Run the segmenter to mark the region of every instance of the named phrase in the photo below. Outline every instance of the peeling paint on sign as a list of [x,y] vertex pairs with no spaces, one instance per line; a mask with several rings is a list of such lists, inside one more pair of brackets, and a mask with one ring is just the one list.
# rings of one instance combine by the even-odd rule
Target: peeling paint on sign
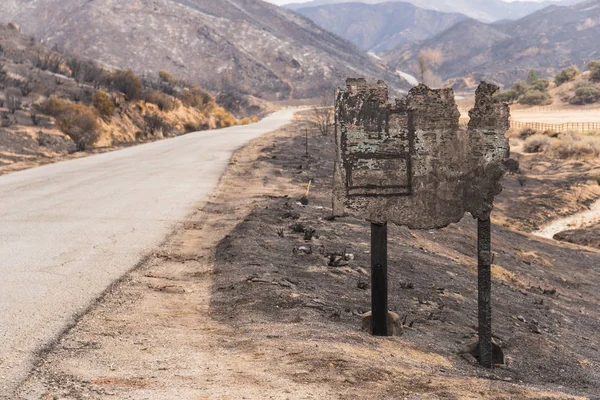
[[459,221],[467,211],[477,218],[486,218],[493,206],[493,199],[501,190],[500,181],[505,171],[503,161],[509,147],[507,138],[503,135],[509,127],[509,107],[491,97],[499,89],[494,85],[483,83],[477,88],[475,107],[469,112],[471,120],[467,129],[459,127],[459,112],[451,89],[431,90],[423,84],[413,88],[405,99],[389,104],[387,87],[383,80],[369,86],[364,79],[348,79],[346,89],[337,91],[335,104],[337,155],[334,174],[334,214],[339,215],[349,210],[373,221],[388,221],[418,229],[440,228]]

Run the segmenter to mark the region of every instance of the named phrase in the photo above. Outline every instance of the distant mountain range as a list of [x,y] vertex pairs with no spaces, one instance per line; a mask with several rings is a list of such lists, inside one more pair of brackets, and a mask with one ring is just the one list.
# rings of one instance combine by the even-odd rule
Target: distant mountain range
[[423,41],[401,46],[385,55],[384,59],[390,67],[412,73],[418,73],[419,69],[417,61],[420,54],[435,54],[435,60],[427,67],[444,80],[449,80],[457,88],[467,88],[472,87],[481,80],[492,80],[508,86],[518,79],[524,79],[530,69],[536,69],[540,77],[552,77],[558,70],[574,64],[582,68],[591,60],[600,58],[600,0],[592,0],[567,7],[551,6],[516,21],[492,24],[487,24],[471,19],[460,22],[447,30]]
[[399,2],[393,2],[374,4],[368,4],[355,2],[299,8],[297,12],[307,17],[324,29],[352,42],[365,50],[377,53],[390,50],[402,44],[407,44],[426,39],[449,28],[460,21],[468,19],[466,15],[455,13],[446,13],[422,9],[409,3]]
[[[460,13],[484,22],[490,22],[508,19],[513,20],[518,19],[550,5],[574,5],[582,0],[565,0],[534,2],[519,1],[507,2],[500,0],[402,0],[423,9],[431,10],[449,13]],[[395,0],[314,0],[310,2],[289,4],[285,6],[290,9],[299,10],[310,7],[343,3],[358,2],[369,4],[395,2]]]
[[177,76],[199,84],[212,91],[227,91],[250,94],[270,100],[309,98],[331,91],[348,76],[382,77],[391,83],[392,88],[402,88],[405,83],[385,69],[383,65],[349,42],[322,29],[309,20],[289,10],[258,0],[2,0],[1,22],[15,22],[21,25],[24,32],[44,41],[49,46],[56,45],[76,54],[97,60],[107,65],[155,75],[159,69],[167,69]]

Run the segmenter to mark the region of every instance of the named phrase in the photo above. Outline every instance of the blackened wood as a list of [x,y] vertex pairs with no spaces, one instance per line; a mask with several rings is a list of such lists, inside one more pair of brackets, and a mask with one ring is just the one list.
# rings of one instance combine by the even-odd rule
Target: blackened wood
[[308,129],[305,129],[305,135],[306,143],[305,141],[306,149],[306,157],[309,157],[308,144]]
[[388,313],[388,293],[387,270],[387,223],[371,223],[371,282],[372,314],[372,333],[376,336],[389,336],[387,321]]
[[479,361],[480,365],[486,368],[492,368],[493,364],[492,330],[491,287],[491,222],[488,214],[487,218],[478,219],[478,309],[479,331]]

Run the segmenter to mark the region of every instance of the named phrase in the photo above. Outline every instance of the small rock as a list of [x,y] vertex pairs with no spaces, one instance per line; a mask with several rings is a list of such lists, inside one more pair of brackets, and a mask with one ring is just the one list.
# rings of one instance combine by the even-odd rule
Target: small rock
[[[398,314],[388,311],[388,316],[387,320],[388,324],[388,334],[391,336],[398,336],[402,335],[403,328],[401,319]],[[362,330],[366,332],[372,333],[372,315],[371,311],[370,311],[362,315]]]
[[525,323],[526,321],[524,317],[520,315],[517,317],[518,320]]
[[298,222],[291,225],[291,227],[292,231],[296,233],[304,233],[306,228],[303,223]]
[[312,254],[312,248],[309,246],[301,246],[297,248],[297,249],[299,253],[308,254]]
[[357,289],[358,288],[362,290],[366,290],[369,289],[369,284],[367,282],[360,280],[359,280],[357,285]]
[[[467,344],[459,353],[466,359],[472,362],[473,359],[478,361],[479,354],[478,337],[476,339]],[[492,339],[492,359],[494,365],[505,365],[505,358],[504,353],[500,346],[496,343],[495,339]],[[468,354],[473,357],[464,357]]]
[[402,289],[414,289],[414,284],[412,282],[408,281],[400,281],[399,284]]
[[350,253],[346,254],[345,255],[345,259],[348,260],[354,260],[355,258],[354,254],[348,254]]
[[307,241],[311,241],[315,235],[316,231],[313,227],[306,227],[304,231],[304,240]]

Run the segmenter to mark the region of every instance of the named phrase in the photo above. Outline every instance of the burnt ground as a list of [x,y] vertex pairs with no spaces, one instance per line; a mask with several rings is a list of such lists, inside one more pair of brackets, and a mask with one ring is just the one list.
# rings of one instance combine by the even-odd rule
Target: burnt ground
[[[212,306],[215,310],[228,310],[223,322],[230,320],[243,323],[259,314],[265,321],[316,322],[323,325],[322,339],[330,338],[329,329],[355,331],[362,321],[359,315],[370,309],[370,291],[364,287],[369,281],[369,223],[349,216],[329,221],[332,154],[335,148],[331,138],[315,137],[319,143],[311,149],[310,158],[302,157],[304,138],[298,137],[265,149],[275,167],[291,174],[298,185],[313,181],[310,206],[300,206],[297,198],[272,199],[263,207],[256,209],[218,246],[215,285]],[[509,358],[508,368],[499,373],[504,378],[541,385],[560,385],[577,392],[600,395],[600,344],[597,332],[600,328],[597,286],[600,280],[599,255],[595,252],[536,241],[530,237],[496,225],[493,229],[494,269],[494,333]],[[472,374],[476,370],[458,360],[457,354],[476,336],[476,222],[468,216],[461,223],[438,231],[413,231],[400,227],[390,226],[389,261],[390,309],[405,317],[411,328],[405,329],[403,337],[421,351],[436,353],[455,361],[464,374]],[[306,242],[303,233],[296,233],[299,224],[314,229],[318,237]],[[352,254],[339,266],[331,266],[331,255]]]
[[[0,108],[0,112],[3,116],[0,120],[3,127],[0,128],[0,175],[5,173],[39,164],[47,163],[74,152],[76,147],[73,141],[64,135],[57,133],[55,129],[45,129],[41,127],[26,126],[27,124],[31,125],[29,115],[23,111],[19,111],[14,114],[10,114],[7,110]],[[13,126],[9,128],[4,127],[5,125],[17,125],[22,126],[22,129],[17,129]]]
[[[174,398],[213,399],[241,398],[260,399],[447,399],[600,398],[600,294],[600,254],[596,250],[542,239],[497,225],[493,225],[493,327],[496,339],[506,353],[506,365],[487,372],[459,353],[476,339],[476,225],[469,215],[460,223],[438,231],[413,231],[397,226],[389,226],[389,258],[390,308],[407,321],[400,337],[376,338],[361,330],[361,313],[370,309],[369,272],[369,224],[350,215],[330,221],[331,175],[334,150],[333,138],[310,131],[309,157],[305,156],[303,129],[308,125],[300,120],[282,130],[265,136],[237,152],[215,195],[173,233],[161,248],[104,297],[43,356],[30,378],[22,386],[18,398],[113,398],[152,399]],[[512,189],[505,192],[493,217],[503,221],[517,221],[521,212],[532,209],[532,200],[525,195],[514,197]],[[312,180],[308,207],[298,203]],[[516,177],[508,177],[508,184],[519,184]],[[531,223],[542,224],[545,213]],[[302,231],[315,232],[310,241]],[[564,197],[555,197],[559,207]]]
[[600,226],[596,225],[590,228],[580,229],[575,229],[564,231],[559,233],[554,236],[555,239],[571,243],[592,247],[596,248],[600,248]]
[[565,216],[569,216],[588,209],[592,203],[600,197],[600,163],[597,159],[587,160],[560,160],[549,157],[543,154],[521,154],[517,152],[512,152],[511,157],[519,161],[521,173],[514,175],[506,175],[503,184],[504,191],[495,202],[495,212],[492,218],[497,224],[524,232],[534,232],[549,222]]

